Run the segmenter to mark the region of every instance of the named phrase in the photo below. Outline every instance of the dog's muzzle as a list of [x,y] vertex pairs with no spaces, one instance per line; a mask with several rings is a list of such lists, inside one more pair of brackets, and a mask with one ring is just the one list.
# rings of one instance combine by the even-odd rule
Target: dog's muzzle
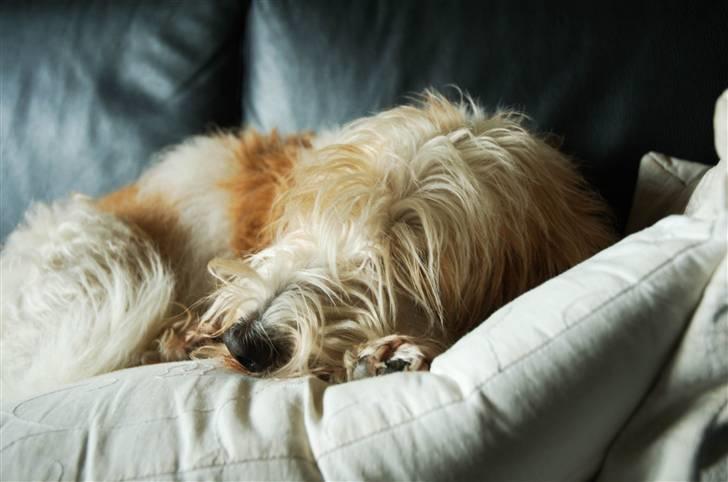
[[223,341],[230,353],[244,368],[252,373],[261,373],[267,371],[276,364],[278,351],[272,342],[256,335],[247,323],[237,323],[223,333]]

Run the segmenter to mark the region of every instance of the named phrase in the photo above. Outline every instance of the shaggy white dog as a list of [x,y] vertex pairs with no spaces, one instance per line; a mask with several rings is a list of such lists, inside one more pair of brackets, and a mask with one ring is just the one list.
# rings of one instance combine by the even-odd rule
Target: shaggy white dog
[[395,371],[428,369],[430,360],[509,300],[607,246],[613,238],[604,205],[590,192],[570,162],[554,148],[524,129],[520,115],[504,111],[488,117],[472,102],[453,103],[429,92],[418,105],[399,107],[352,123],[321,137],[262,135],[252,131],[195,138],[169,151],[134,184],[98,200],[78,197],[49,206],[37,205],[9,238],[1,256],[2,292],[0,348],[3,397],[18,398],[99,373],[147,362],[220,355],[245,373],[285,377],[311,373],[334,382]]

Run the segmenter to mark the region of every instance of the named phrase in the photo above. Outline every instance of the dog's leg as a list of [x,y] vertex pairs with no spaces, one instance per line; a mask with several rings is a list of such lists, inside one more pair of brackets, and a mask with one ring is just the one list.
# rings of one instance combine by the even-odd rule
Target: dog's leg
[[348,380],[354,380],[401,371],[428,371],[433,358],[442,352],[444,348],[441,344],[433,341],[402,335],[389,335],[361,345],[355,351],[346,353],[345,362]]

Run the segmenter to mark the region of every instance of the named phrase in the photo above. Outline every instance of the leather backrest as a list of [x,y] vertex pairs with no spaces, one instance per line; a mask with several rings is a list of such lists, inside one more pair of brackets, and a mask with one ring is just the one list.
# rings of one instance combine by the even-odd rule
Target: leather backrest
[[52,200],[75,190],[94,196],[133,181],[157,150],[193,134],[205,132],[213,127],[240,124],[240,41],[247,4],[237,0],[200,1],[196,0],[167,1],[129,0],[100,1],[20,0],[0,2],[0,74],[1,78],[0,111],[1,174],[2,178],[0,240],[5,238],[32,200]]
[[253,1],[246,36],[246,71],[243,81],[244,118],[261,129],[280,128],[288,131],[325,128],[404,101],[406,96],[431,86],[442,89],[453,83],[471,94],[491,110],[501,107],[519,108],[532,117],[535,128],[563,137],[563,149],[578,159],[588,177],[613,206],[623,227],[630,204],[640,157],[647,151],[657,150],[691,160],[714,164],[712,112],[716,98],[728,84],[728,7],[725,2],[589,2],[581,1],[535,2],[526,0],[446,1],[424,0],[359,0],[355,2],[337,2],[326,0]]

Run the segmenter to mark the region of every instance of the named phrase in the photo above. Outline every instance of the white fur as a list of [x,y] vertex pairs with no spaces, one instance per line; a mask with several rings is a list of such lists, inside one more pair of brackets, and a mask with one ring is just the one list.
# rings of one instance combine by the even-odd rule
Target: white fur
[[0,346],[2,350],[2,397],[18,398],[90,376],[142,363],[146,357],[159,359],[156,340],[178,320],[182,324],[184,311],[213,289],[213,278],[205,274],[207,263],[215,256],[229,256],[230,221],[227,210],[231,194],[218,185],[237,173],[238,166],[230,144],[221,137],[196,137],[162,153],[157,161],[137,182],[137,200],[151,206],[160,199],[173,217],[174,259],[171,263],[163,260],[153,239],[115,216],[100,211],[92,200],[80,197],[47,205],[37,204],[27,212],[25,223],[9,236],[1,256],[2,296]]
[[162,153],[158,162],[142,175],[137,184],[140,199],[153,198],[159,194],[174,211],[177,219],[176,228],[184,239],[177,244],[180,252],[176,255],[184,261],[176,265],[177,282],[179,287],[178,300],[189,307],[212,289],[212,278],[206,275],[207,263],[214,257],[231,255],[230,244],[231,222],[226,209],[230,202],[230,193],[221,187],[221,183],[235,175],[239,168],[229,145],[222,141],[225,137],[206,137],[198,136]]
[[18,399],[90,376],[137,364],[166,323],[174,290],[174,277],[148,240],[111,215],[98,211],[88,199],[76,198],[50,205],[37,204],[27,213],[25,223],[10,235],[0,258],[0,328],[0,349],[2,398]]

